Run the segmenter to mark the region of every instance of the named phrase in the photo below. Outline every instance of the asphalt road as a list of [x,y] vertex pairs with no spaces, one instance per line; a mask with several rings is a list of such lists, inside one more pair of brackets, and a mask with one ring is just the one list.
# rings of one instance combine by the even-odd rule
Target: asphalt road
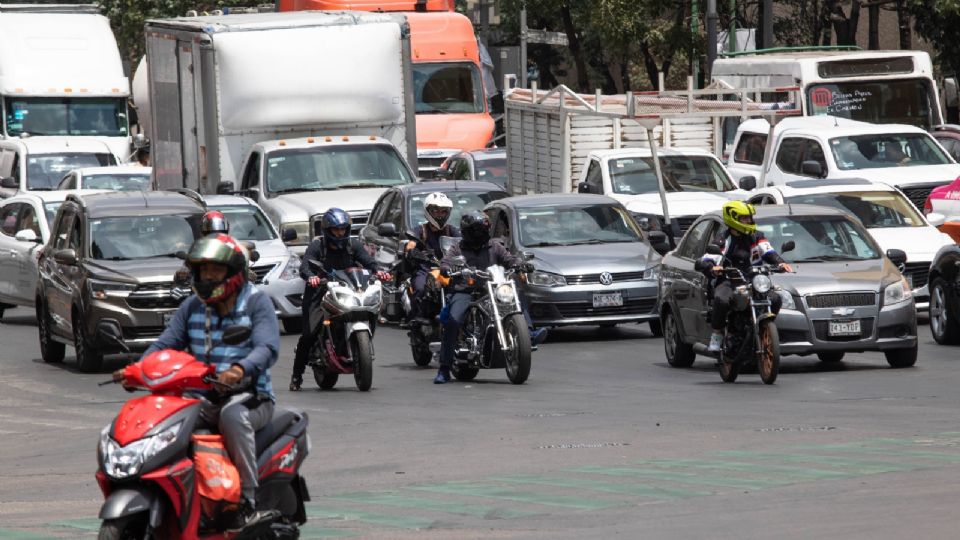
[[[361,394],[344,378],[334,391],[320,391],[310,383],[297,395],[286,390],[296,337],[284,336],[281,359],[273,371],[281,404],[308,410],[313,449],[303,469],[313,496],[302,538],[525,538],[803,539],[956,538],[960,529],[960,438],[958,349],[937,346],[922,326],[920,359],[914,369],[892,370],[880,354],[853,355],[831,370],[811,358],[786,357],[776,386],[763,386],[756,375],[743,375],[735,385],[722,384],[710,360],[700,360],[689,370],[666,366],[660,339],[651,336],[645,325],[601,331],[586,327],[556,331],[535,355],[530,380],[522,386],[511,386],[502,371],[482,371],[476,382],[432,385],[433,370],[414,367],[401,329],[382,326],[377,336],[373,391]],[[63,365],[45,365],[39,358],[36,327],[28,310],[8,310],[0,330],[0,539],[95,538],[100,496],[94,477],[97,436],[129,394],[118,387],[96,387],[123,359],[108,362],[102,374],[78,374],[71,355]]]

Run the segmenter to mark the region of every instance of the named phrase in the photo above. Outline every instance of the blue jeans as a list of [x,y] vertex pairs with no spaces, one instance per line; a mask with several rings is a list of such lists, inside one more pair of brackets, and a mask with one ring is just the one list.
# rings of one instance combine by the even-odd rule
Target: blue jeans
[[449,310],[449,316],[443,324],[441,344],[440,361],[441,366],[449,368],[453,364],[455,349],[460,328],[464,320],[471,301],[471,294],[460,292],[453,292],[447,299],[447,307]]

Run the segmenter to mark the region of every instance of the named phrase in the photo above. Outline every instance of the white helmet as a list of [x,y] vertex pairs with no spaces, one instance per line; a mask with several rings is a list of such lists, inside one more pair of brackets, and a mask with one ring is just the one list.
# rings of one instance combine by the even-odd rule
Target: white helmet
[[[425,216],[432,225],[438,229],[443,228],[449,218],[453,205],[452,201],[442,192],[433,192],[426,197],[423,204]],[[446,209],[445,215],[434,215],[431,210],[431,207],[437,210]]]

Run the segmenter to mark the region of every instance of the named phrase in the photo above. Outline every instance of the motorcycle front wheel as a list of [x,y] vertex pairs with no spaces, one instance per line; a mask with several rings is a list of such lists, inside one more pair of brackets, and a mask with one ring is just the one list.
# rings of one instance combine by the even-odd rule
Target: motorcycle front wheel
[[146,527],[145,515],[140,514],[114,519],[104,520],[101,525],[98,535],[98,540],[138,540],[144,538]]
[[518,385],[524,383],[528,378],[531,366],[532,344],[528,327],[522,314],[516,313],[505,318],[503,322],[503,329],[508,347],[501,351],[504,356],[506,373],[511,383]]
[[759,333],[761,348],[761,353],[758,359],[758,369],[761,379],[764,384],[772,384],[776,381],[779,372],[780,352],[778,332],[774,320],[769,320],[760,323],[759,328]]
[[350,342],[351,352],[354,362],[354,377],[357,388],[361,391],[369,391],[372,385],[373,353],[373,348],[370,334],[364,331],[360,331],[351,336]]

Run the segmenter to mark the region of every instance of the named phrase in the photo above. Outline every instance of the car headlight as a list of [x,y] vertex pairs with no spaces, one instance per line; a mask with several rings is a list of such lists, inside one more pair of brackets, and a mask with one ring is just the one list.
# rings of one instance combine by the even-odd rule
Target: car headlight
[[565,278],[563,275],[542,271],[537,270],[527,275],[527,282],[532,285],[553,287],[554,286],[563,286],[567,285]]
[[181,421],[155,435],[132,442],[125,446],[121,446],[109,436],[110,428],[109,424],[101,433],[100,451],[104,472],[115,479],[123,479],[138,474],[143,464],[151,459],[176,441],[183,424]]
[[648,268],[643,271],[642,275],[642,279],[647,280],[654,280],[658,279],[660,271],[660,265],[656,265]]
[[287,281],[297,279],[300,277],[299,272],[302,262],[300,258],[296,255],[291,254],[281,274],[278,279]]
[[88,279],[87,283],[91,296],[95,299],[102,300],[111,297],[127,297],[130,293],[136,289],[136,285],[124,283],[92,279]]
[[636,213],[631,213],[632,216],[641,229],[645,231],[662,231],[665,229],[663,217],[654,214]]
[[287,229],[291,229],[295,231],[297,235],[295,239],[285,243],[288,245],[305,245],[309,244],[310,238],[310,224],[306,221],[301,222],[293,222],[281,223],[280,228],[281,232]]
[[771,279],[767,275],[759,274],[754,276],[752,280],[752,284],[755,291],[761,294],[767,293],[772,287],[772,283]]
[[509,283],[504,283],[499,285],[498,285],[494,291],[497,302],[502,303],[514,303],[516,296],[514,286]]
[[901,277],[902,279],[889,285],[884,289],[883,302],[883,306],[890,306],[909,301],[913,295],[910,285],[905,278]]
[[795,301],[792,294],[787,291],[780,289],[776,291],[782,300],[782,309],[786,309],[795,310],[797,309]]

